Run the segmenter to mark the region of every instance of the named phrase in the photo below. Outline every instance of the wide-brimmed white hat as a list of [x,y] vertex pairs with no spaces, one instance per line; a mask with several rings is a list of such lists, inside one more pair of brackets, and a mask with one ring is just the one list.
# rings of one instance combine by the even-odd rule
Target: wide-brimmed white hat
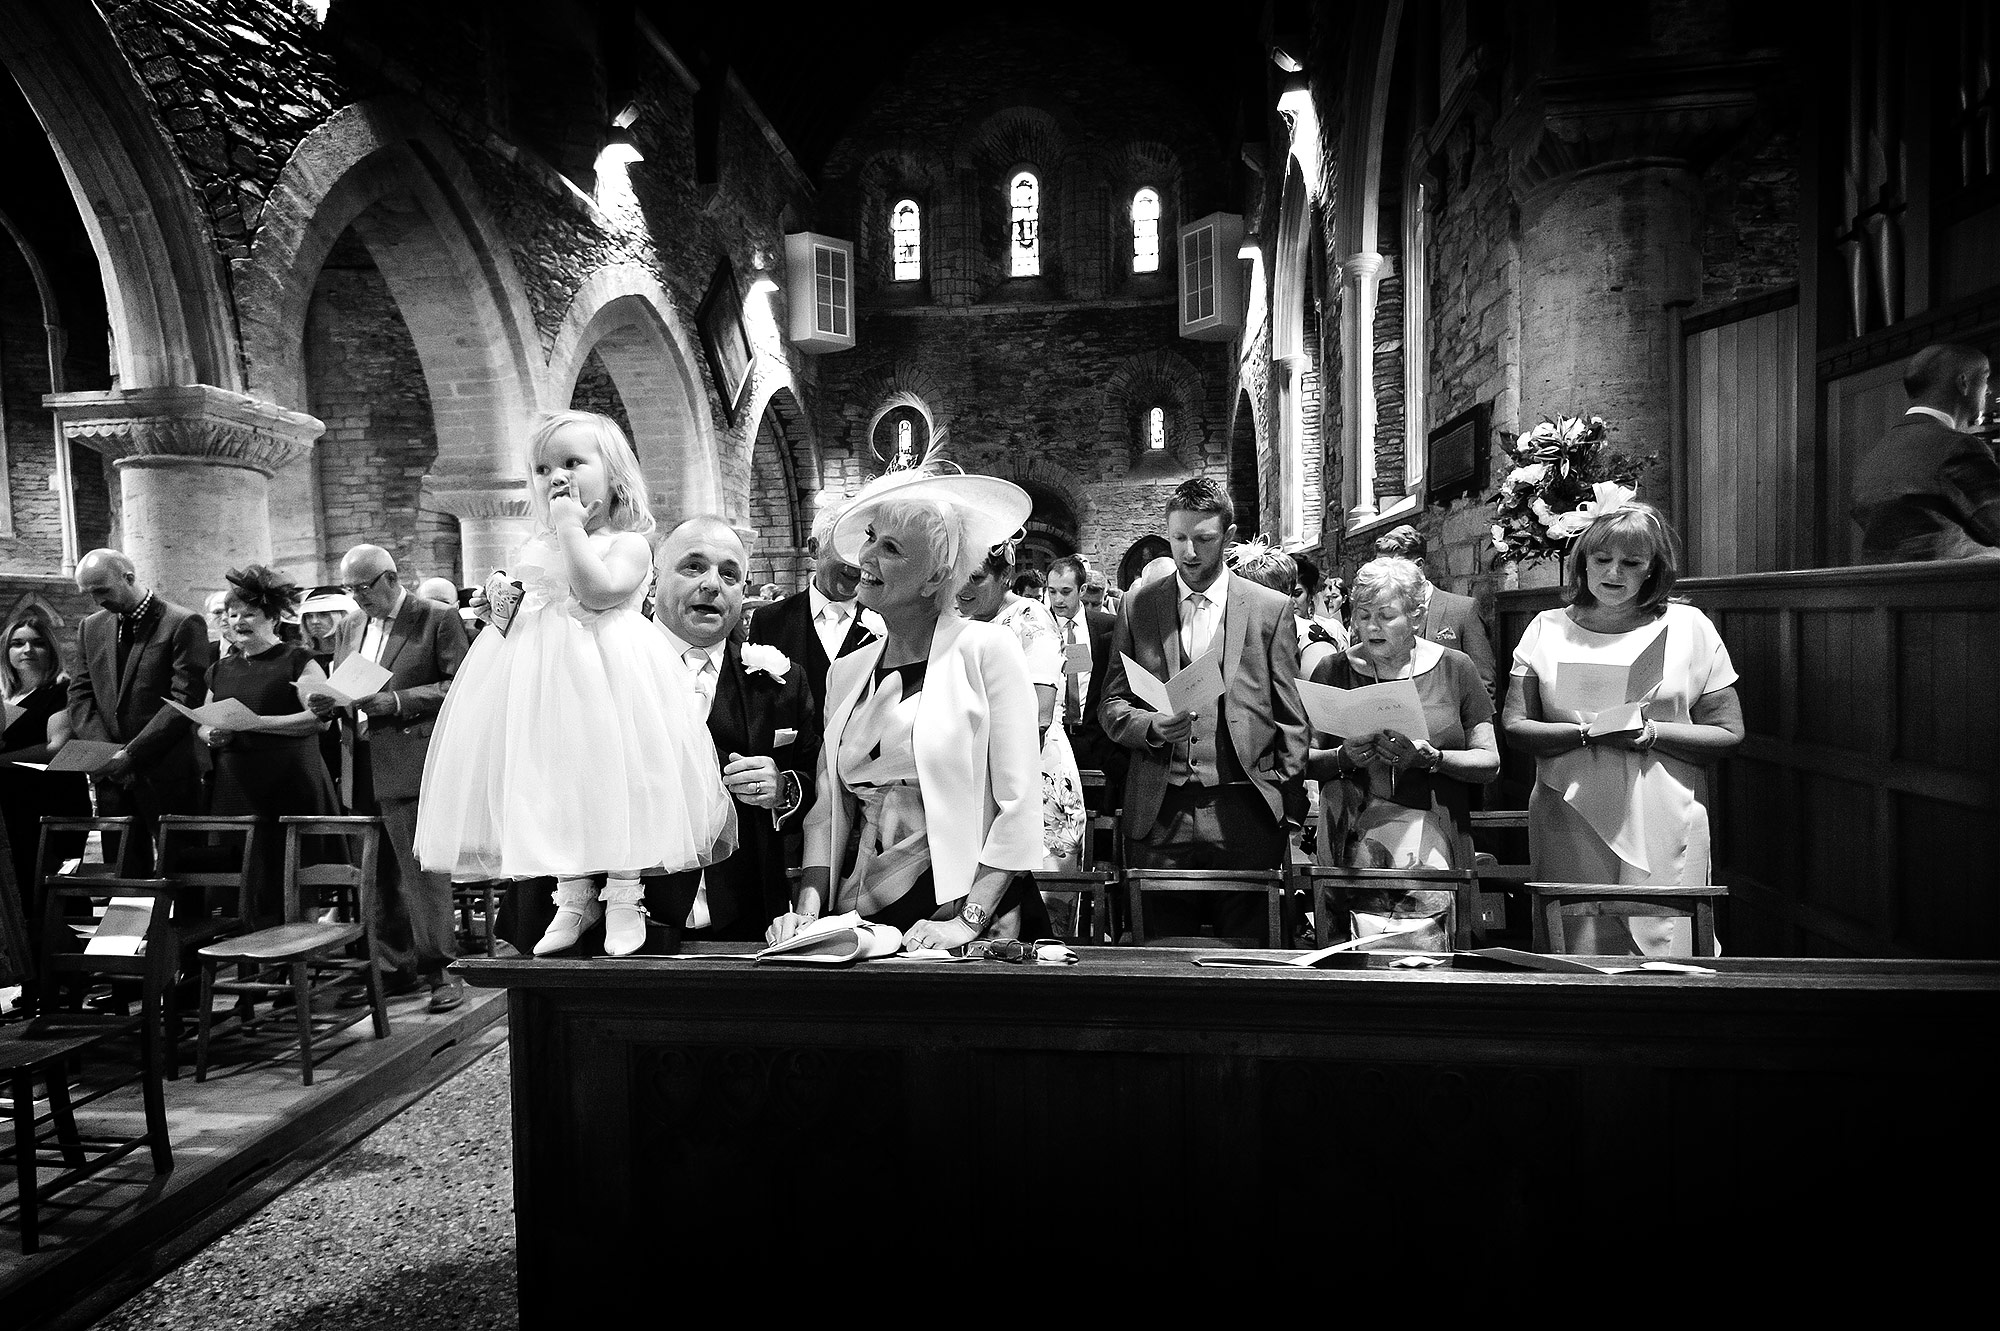
[[331,612],[344,614],[359,611],[359,605],[345,592],[334,589],[314,589],[297,609],[299,614]]
[[835,552],[848,563],[857,563],[872,515],[888,500],[910,500],[935,504],[953,525],[955,536],[953,561],[968,549],[983,552],[1014,537],[1026,523],[1033,509],[1033,499],[1022,487],[1004,478],[951,472],[906,470],[891,472],[868,484],[842,511],[831,533]]

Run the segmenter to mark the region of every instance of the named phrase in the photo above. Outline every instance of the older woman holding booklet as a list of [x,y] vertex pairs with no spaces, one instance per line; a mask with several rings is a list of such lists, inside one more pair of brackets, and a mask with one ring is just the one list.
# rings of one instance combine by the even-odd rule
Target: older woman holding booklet
[[[1410,560],[1381,557],[1361,567],[1352,592],[1353,643],[1347,651],[1322,661],[1301,693],[1309,712],[1373,715],[1380,724],[1347,722],[1334,747],[1312,748],[1307,773],[1321,782],[1322,827],[1318,855],[1322,863],[1375,868],[1467,868],[1471,785],[1492,783],[1500,772],[1492,703],[1469,657],[1418,636],[1425,576]],[[1316,707],[1312,685],[1370,693],[1369,706]]]

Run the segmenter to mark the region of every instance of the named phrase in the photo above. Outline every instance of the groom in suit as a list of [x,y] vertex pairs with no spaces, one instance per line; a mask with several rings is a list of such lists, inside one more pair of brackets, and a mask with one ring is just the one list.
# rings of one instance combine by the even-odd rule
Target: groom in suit
[[749,559],[741,539],[724,518],[704,515],[685,520],[665,537],[656,553],[655,620],[669,644],[689,694],[706,715],[725,786],[737,802],[738,847],[729,858],[705,869],[645,879],[648,914],[673,937],[762,943],[768,923],[791,908],[783,834],[796,830],[813,800],[821,743],[820,711],[805,663],[767,644],[738,644],[732,636],[741,618]]
[[195,814],[201,807],[201,771],[194,744],[192,723],[165,703],[169,700],[198,708],[206,698],[205,676],[211,651],[201,616],[138,586],[134,564],[120,551],[98,548],[80,559],[76,573],[77,588],[101,607],[80,624],[78,668],[69,685],[68,712],[75,737],[122,745],[109,764],[93,775],[104,816],[134,815],[140,865],[150,867],[153,832],[160,814]]
[[[1116,626],[1100,715],[1106,733],[1131,754],[1124,803],[1128,862],[1132,867],[1171,869],[1280,869],[1287,863],[1289,826],[1305,816],[1303,781],[1310,738],[1296,683],[1298,640],[1289,598],[1229,573],[1222,556],[1235,537],[1233,506],[1225,489],[1209,478],[1183,482],[1167,503],[1167,528],[1175,571],[1130,596]],[[1217,935],[1284,946],[1283,939],[1267,939],[1263,894],[1148,894],[1145,904],[1149,936],[1189,936],[1208,923]],[[1221,644],[1224,695],[1171,717],[1154,711],[1132,691],[1123,659],[1126,654],[1162,681]]]
[[[463,1002],[463,983],[446,972],[457,951],[450,877],[423,871],[413,849],[420,786],[435,718],[469,646],[457,610],[414,595],[402,585],[394,558],[381,547],[363,544],[349,550],[340,563],[340,582],[359,608],[341,624],[335,635],[334,670],[357,653],[392,672],[381,691],[357,700],[350,713],[323,696],[311,699],[312,710],[324,719],[340,716],[343,749],[342,800],[355,814],[380,814],[391,854],[375,895],[377,960],[389,993],[407,993],[423,980],[431,990],[430,1011],[449,1011]],[[343,998],[344,1002],[365,1001],[365,990]]]
[[860,608],[855,598],[860,571],[834,554],[830,535],[841,510],[831,507],[818,515],[809,544],[816,562],[814,575],[807,589],[761,609],[752,618],[748,636],[751,642],[775,647],[803,666],[816,709],[824,713],[826,676],[832,662],[886,632],[877,614]]

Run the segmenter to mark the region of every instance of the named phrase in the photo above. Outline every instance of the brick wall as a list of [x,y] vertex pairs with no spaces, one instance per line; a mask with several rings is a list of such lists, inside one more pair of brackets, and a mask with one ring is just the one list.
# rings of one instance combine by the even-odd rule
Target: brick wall
[[601,357],[594,350],[586,358],[569,403],[570,409],[594,412],[608,416],[617,422],[629,440],[633,438],[633,430],[624,402]]
[[306,326],[308,409],[328,427],[315,449],[323,514],[323,560],[333,570],[346,550],[358,543],[380,544],[396,558],[406,584],[430,575],[459,579],[459,543],[455,520],[431,506],[420,485],[437,452],[429,391],[411,336],[379,271],[351,230],[338,241],[318,279]]
[[59,495],[49,486],[55,467],[54,417],[42,405],[40,396],[49,391],[47,344],[38,292],[24,258],[9,238],[0,232],[0,423],[4,423],[8,513],[11,517],[11,536],[0,533],[0,573],[38,573],[58,569],[61,549]]
[[1765,96],[1739,140],[1703,173],[1702,296],[1690,313],[1698,313],[1798,282],[1798,195],[1802,161],[1796,108],[1801,89],[1794,83]]

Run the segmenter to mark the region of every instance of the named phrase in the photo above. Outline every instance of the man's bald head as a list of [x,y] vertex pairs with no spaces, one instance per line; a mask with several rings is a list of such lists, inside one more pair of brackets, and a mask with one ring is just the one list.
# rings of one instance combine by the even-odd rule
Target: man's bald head
[[1170,557],[1162,556],[1150,561],[1146,564],[1131,590],[1136,591],[1162,579],[1174,576],[1176,565]]
[[673,634],[694,647],[709,647],[729,636],[741,619],[749,561],[746,546],[729,521],[717,515],[701,515],[685,520],[670,531],[656,552],[655,619]]
[[385,549],[370,543],[351,547],[341,560],[339,579],[364,613],[372,617],[387,616],[393,611],[401,590],[395,560]]
[[115,549],[101,548],[90,551],[79,560],[75,576],[78,590],[103,608],[121,614],[129,613],[143,601],[146,593],[137,583],[135,566],[127,556]]
[[1921,349],[1911,357],[1905,368],[1904,387],[1913,405],[1927,406],[1953,417],[1957,429],[1968,430],[1981,421],[1990,374],[1990,362],[1984,351],[1961,344],[1937,344]]

